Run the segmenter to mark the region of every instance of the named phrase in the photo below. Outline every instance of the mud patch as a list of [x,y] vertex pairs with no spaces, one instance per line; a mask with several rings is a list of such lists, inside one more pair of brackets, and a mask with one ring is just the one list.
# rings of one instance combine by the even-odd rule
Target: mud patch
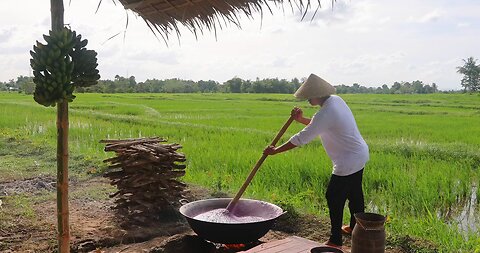
[[[151,222],[142,226],[131,226],[127,228],[120,226],[121,222],[112,208],[114,204],[112,199],[102,199],[86,198],[84,195],[70,200],[71,252],[131,253],[146,252],[180,253],[184,252],[193,253],[226,253],[237,252],[247,249],[226,249],[221,245],[213,244],[198,237],[190,228],[188,224],[184,219],[174,215],[163,215],[161,220]],[[0,226],[0,252],[55,252],[56,246],[56,204],[55,200],[36,202],[34,206],[36,219],[33,224],[18,226],[9,231],[3,231]],[[329,221],[306,215],[283,215],[277,220],[277,224],[263,237],[259,239],[259,243],[283,239],[292,235],[300,236],[315,241],[322,242],[328,239],[329,229]],[[100,178],[92,178],[92,179],[74,184],[71,189],[72,197],[77,192],[90,188],[100,189],[107,184],[108,180]],[[189,201],[214,197],[207,191],[199,187],[190,186]],[[413,252],[401,249],[399,246],[387,247],[386,253]],[[34,184],[35,180],[29,180],[30,193],[42,188]],[[394,244],[412,243],[412,240],[405,240]],[[345,237],[345,245],[349,245],[350,238]],[[2,247],[1,240],[10,240]],[[53,178],[42,178],[43,182],[47,182]],[[19,217],[19,223],[23,217]]]
[[23,180],[18,180],[7,182],[0,183],[0,196],[8,196],[18,194],[36,194],[43,191],[54,191],[56,188],[56,179],[52,177],[46,176],[41,177],[36,177]]

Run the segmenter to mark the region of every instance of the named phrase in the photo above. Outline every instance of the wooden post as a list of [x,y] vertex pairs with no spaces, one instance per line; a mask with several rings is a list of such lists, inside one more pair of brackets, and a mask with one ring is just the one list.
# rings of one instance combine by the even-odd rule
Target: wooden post
[[[68,194],[68,132],[69,128],[68,115],[68,100],[64,100],[57,104],[57,211],[58,245],[58,252],[63,253],[70,253],[69,215]],[[63,0],[50,0],[51,6],[51,23],[52,31],[57,31],[63,29],[64,25],[64,11]]]
[[69,253],[70,249],[69,214],[68,191],[69,184],[68,183],[68,160],[69,156],[68,151],[68,132],[69,128],[68,115],[68,101],[64,100],[63,102],[57,104],[57,208],[58,230],[59,253]]

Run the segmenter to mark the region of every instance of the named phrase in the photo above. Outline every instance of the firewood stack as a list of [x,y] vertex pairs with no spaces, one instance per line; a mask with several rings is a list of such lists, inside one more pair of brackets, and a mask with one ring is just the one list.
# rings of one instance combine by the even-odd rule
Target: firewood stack
[[115,208],[119,214],[131,221],[135,220],[139,223],[147,222],[152,219],[159,218],[161,212],[170,208],[182,198],[186,185],[177,179],[185,175],[185,164],[178,164],[186,161],[185,155],[176,151],[182,146],[178,144],[161,144],[165,139],[155,137],[153,138],[127,139],[125,140],[102,140],[101,143],[106,143],[104,151],[114,151],[116,156],[103,161],[109,164],[108,169],[104,176],[111,179],[111,185],[116,185],[118,191],[109,196],[115,199]]

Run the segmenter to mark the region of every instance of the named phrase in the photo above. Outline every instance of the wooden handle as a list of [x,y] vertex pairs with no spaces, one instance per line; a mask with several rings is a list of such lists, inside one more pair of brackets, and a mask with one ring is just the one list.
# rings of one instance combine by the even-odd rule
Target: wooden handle
[[[258,170],[267,157],[267,155],[263,154],[262,156],[257,162],[242,186],[234,198],[231,200],[226,209],[230,212],[233,210],[236,204],[248,186]],[[295,117],[291,116],[290,117],[280,130],[274,139],[271,144],[271,146],[275,146],[279,140],[288,128],[293,121]]]

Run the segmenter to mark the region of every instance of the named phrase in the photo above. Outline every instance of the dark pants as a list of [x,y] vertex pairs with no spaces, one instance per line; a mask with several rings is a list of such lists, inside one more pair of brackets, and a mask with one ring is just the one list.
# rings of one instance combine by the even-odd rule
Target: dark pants
[[342,245],[342,238],[341,229],[343,218],[343,211],[346,200],[350,200],[348,204],[351,216],[350,221],[350,227],[353,229],[356,223],[354,214],[360,212],[364,212],[365,207],[364,204],[364,199],[362,187],[362,183],[363,169],[355,173],[347,176],[342,176],[332,175],[329,182],[326,194],[326,197],[329,209],[331,224],[331,232],[330,241],[337,245]]

